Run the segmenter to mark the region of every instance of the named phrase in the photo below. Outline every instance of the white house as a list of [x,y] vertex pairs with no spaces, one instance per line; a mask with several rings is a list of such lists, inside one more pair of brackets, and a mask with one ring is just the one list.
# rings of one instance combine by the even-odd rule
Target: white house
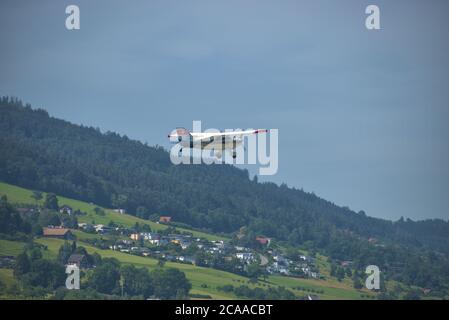
[[73,209],[70,206],[64,205],[60,207],[59,212],[61,213],[65,213],[69,215],[70,215],[73,213]]
[[236,258],[243,261],[248,262],[253,260],[254,256],[252,253],[248,252],[239,252],[237,253],[236,254]]

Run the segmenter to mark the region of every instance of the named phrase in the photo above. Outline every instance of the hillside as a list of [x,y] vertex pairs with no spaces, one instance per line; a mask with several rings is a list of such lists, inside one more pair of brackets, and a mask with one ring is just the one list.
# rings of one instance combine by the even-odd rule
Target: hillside
[[[234,294],[221,291],[216,288],[221,286],[245,284],[251,288],[261,288],[282,286],[291,290],[299,297],[309,292],[304,290],[313,290],[319,293],[320,299],[360,299],[369,297],[374,298],[373,294],[366,290],[354,290],[351,281],[347,280],[340,282],[330,278],[325,280],[314,280],[272,275],[265,280],[254,283],[247,277],[215,269],[202,267],[186,264],[167,262],[165,266],[182,270],[192,284],[191,294],[207,295],[214,299],[233,299],[238,298]],[[103,208],[105,215],[99,215],[93,210],[98,206],[77,200],[58,196],[58,201],[61,206],[68,205],[74,209],[89,213],[78,217],[78,222],[86,222],[95,221],[99,223],[106,223],[112,221],[132,228],[136,223],[149,224],[152,230],[159,231],[167,229],[167,225],[158,224],[129,215],[116,213],[109,209]],[[123,263],[155,269],[158,263],[157,259],[146,257],[141,257],[115,251],[96,248],[85,241],[102,238],[102,236],[89,234],[82,231],[75,231],[78,244],[86,248],[89,253],[97,252],[104,258],[115,258]],[[13,203],[20,206],[35,205],[36,201],[32,197],[33,191],[4,183],[0,183],[0,196],[5,195]],[[18,256],[22,251],[26,243],[18,241],[0,240],[0,256]],[[64,240],[38,237],[35,241],[39,244],[45,245],[47,249],[46,256],[52,259],[57,257],[59,248],[64,244]],[[191,233],[194,237],[199,237],[209,240],[230,240],[216,235],[178,227],[178,231]],[[10,285],[15,281],[10,269],[0,269],[0,282]],[[324,256],[319,258],[322,271],[327,276],[329,267]],[[37,205],[43,205],[43,200],[38,200]]]
[[447,252],[449,254],[449,223],[441,220],[412,221],[402,219],[396,222],[369,217],[362,212],[356,213],[347,208],[340,207],[315,195],[283,185],[279,186],[272,183],[258,183],[256,179],[250,179],[248,172],[228,165],[175,166],[170,163],[167,151],[160,147],[151,147],[118,134],[72,124],[68,122],[50,117],[46,111],[25,106],[18,100],[2,98],[0,102],[0,181],[31,189],[53,192],[65,197],[93,203],[109,208],[124,208],[131,214],[146,220],[162,215],[172,216],[173,220],[201,230],[233,236],[244,226],[247,230],[247,242],[253,241],[256,235],[267,236],[289,245],[319,252],[337,261],[352,260],[356,268],[376,263],[393,279],[410,284],[446,290],[449,283]]

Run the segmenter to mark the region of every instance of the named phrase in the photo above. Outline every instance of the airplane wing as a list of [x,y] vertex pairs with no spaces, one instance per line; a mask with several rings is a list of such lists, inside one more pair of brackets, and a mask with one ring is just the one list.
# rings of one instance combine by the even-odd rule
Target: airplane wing
[[217,139],[225,137],[234,137],[241,138],[246,135],[256,134],[263,133],[268,133],[268,129],[259,129],[239,131],[221,132],[191,132],[184,128],[176,128],[173,132],[168,135],[169,138],[178,138],[179,142],[183,137],[192,137],[196,141],[209,140],[213,139]]
[[190,133],[195,140],[200,140],[213,138],[228,137],[238,137],[240,138],[247,135],[263,133],[268,133],[268,130],[264,129],[256,129],[252,130],[237,131],[223,132],[217,132],[205,133],[207,132],[196,133],[194,132]]

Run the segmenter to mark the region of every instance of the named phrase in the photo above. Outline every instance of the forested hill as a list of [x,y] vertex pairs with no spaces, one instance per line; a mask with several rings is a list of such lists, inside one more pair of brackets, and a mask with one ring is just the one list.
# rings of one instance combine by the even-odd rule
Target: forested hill
[[[272,183],[260,183],[249,177],[248,172],[228,165],[172,165],[167,151],[161,147],[153,147],[111,132],[102,133],[96,128],[75,125],[68,122],[50,117],[45,110],[32,108],[15,99],[0,98],[0,180],[28,188],[53,192],[68,197],[96,203],[103,206],[125,208],[130,213],[146,218],[158,215],[172,216],[174,220],[196,227],[217,232],[233,233],[243,226],[255,234],[268,236],[294,244],[308,244],[331,251],[335,242],[343,237],[365,240],[372,237],[385,243],[396,243],[414,247],[427,246],[447,253],[449,249],[449,223],[441,220],[430,220],[418,222],[403,220],[395,222],[368,217],[362,212],[357,213],[345,208],[339,207],[312,194],[283,185],[279,186]],[[340,255],[344,256],[350,248],[339,249]]]

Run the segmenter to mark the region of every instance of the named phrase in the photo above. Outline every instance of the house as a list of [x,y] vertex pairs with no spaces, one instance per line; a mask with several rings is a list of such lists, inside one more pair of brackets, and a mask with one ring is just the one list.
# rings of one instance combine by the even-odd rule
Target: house
[[126,212],[126,210],[125,209],[117,208],[118,209],[113,209],[114,212],[121,214],[125,214]]
[[235,254],[237,259],[242,260],[246,262],[249,262],[253,260],[253,254],[249,252],[240,252]]
[[300,255],[299,258],[300,260],[311,263],[314,261],[314,258],[310,256]]
[[189,256],[178,256],[175,258],[179,261],[192,264],[195,264],[196,262],[194,258]]
[[143,232],[139,234],[143,237],[144,240],[160,240],[161,237],[160,234],[152,232]]
[[279,266],[278,269],[278,271],[280,274],[287,275],[287,276],[291,274],[290,273],[287,267],[283,266]]
[[130,236],[131,239],[137,241],[140,239],[140,234],[138,233],[132,233]]
[[159,222],[166,223],[170,223],[171,221],[171,217],[169,216],[160,216],[159,221]]
[[103,230],[104,226],[103,224],[96,224],[98,225],[94,225],[95,232],[97,232],[97,233]]
[[95,227],[93,227],[95,226],[89,223],[78,223],[78,228],[81,229],[86,230],[84,231],[91,232],[96,231]]
[[262,245],[269,245],[271,239],[269,238],[258,236],[256,237],[256,241],[260,243]]
[[114,230],[114,228],[107,226],[106,226],[102,224],[98,224],[93,226],[93,229],[94,227],[96,233],[103,234],[109,233],[110,232]]
[[86,256],[81,254],[72,254],[69,258],[67,262],[67,265],[75,265],[79,268],[89,268],[91,267],[89,262],[88,261]]
[[170,254],[166,254],[164,253],[163,252],[162,257],[165,259],[169,261],[175,261],[177,259],[176,256]]
[[211,254],[216,254],[220,253],[220,249],[216,247],[210,247],[208,248],[207,248],[206,252],[210,253]]
[[145,240],[150,240],[151,238],[151,233],[149,232],[142,232],[139,234],[141,235],[139,236]]
[[139,251],[142,255],[146,256],[150,254],[151,254],[151,252],[148,248],[144,247],[139,247]]
[[43,230],[43,236],[46,237],[50,237],[64,239],[68,240],[70,239],[74,239],[74,237],[70,230],[66,228],[56,227],[44,227]]
[[72,215],[73,211],[73,210],[70,206],[66,205],[64,205],[60,207],[59,212],[61,213],[65,213],[69,215]]
[[352,263],[352,261],[342,261],[341,264],[342,267],[349,267]]
[[215,247],[219,249],[223,249],[225,248],[225,244],[224,241],[211,241],[211,242]]
[[162,242],[161,239],[151,239],[147,241],[150,242],[148,243],[159,246],[159,244],[160,246]]
[[271,266],[267,268],[267,271],[270,273],[277,273],[287,275],[291,274],[290,273],[288,267],[288,265],[283,265],[283,264],[278,262],[274,262]]
[[277,254],[275,255],[273,255],[273,259],[279,263],[284,264],[288,264],[288,262],[286,258],[281,255]]
[[191,243],[189,241],[185,240],[181,240],[180,245],[183,250],[187,249],[190,245]]

